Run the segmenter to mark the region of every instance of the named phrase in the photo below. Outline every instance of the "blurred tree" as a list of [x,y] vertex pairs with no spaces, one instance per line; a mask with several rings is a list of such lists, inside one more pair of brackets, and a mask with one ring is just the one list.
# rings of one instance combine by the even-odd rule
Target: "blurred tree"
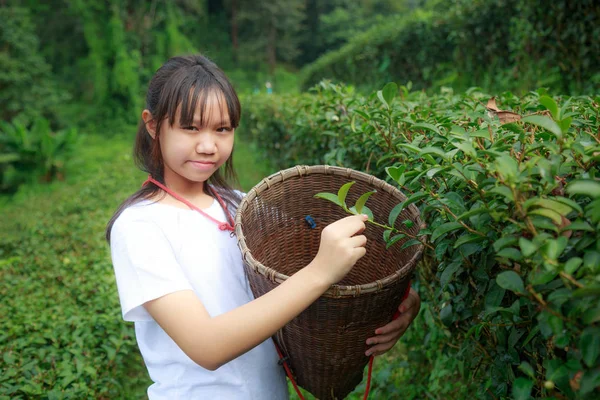
[[248,0],[229,0],[228,5],[231,11],[233,6],[239,7],[231,14],[237,16],[234,24],[239,35],[240,59],[252,62],[266,62],[272,75],[278,61],[292,62],[298,57],[300,50],[300,38],[299,33],[303,27],[302,23],[305,17],[305,0],[274,0],[267,2],[256,2]]
[[0,8],[0,71],[0,119],[9,121],[18,116],[22,123],[31,122],[35,117],[42,116],[55,123],[55,110],[59,104],[68,98],[67,93],[59,88],[52,76],[51,68],[40,52],[39,44],[29,10],[25,8],[12,6],[5,6]]

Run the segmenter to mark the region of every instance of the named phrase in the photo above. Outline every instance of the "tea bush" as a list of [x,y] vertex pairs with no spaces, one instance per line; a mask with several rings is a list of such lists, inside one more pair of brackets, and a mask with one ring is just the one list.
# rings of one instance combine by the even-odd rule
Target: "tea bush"
[[432,393],[441,398],[464,398],[466,392],[488,398],[597,398],[600,393],[600,180],[598,165],[600,157],[600,97],[550,97],[543,89],[520,97],[506,91],[496,97],[499,108],[488,102],[491,96],[474,87],[460,96],[450,90],[431,96],[391,84],[365,98],[349,88],[321,81],[310,93],[299,96],[257,96],[249,102],[244,119],[248,134],[265,148],[264,156],[278,170],[297,164],[327,164],[344,166],[368,172],[399,186],[408,198],[402,205],[417,204],[427,225],[422,234],[428,235],[428,245],[418,272],[418,285],[425,305],[422,314],[403,340],[406,348],[391,370],[396,386],[387,394],[423,398]]

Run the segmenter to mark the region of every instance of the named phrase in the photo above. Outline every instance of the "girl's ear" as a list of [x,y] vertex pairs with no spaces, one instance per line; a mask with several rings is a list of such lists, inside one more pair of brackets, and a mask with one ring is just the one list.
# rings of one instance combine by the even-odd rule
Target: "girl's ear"
[[147,130],[152,138],[155,139],[156,137],[156,122],[153,118],[152,115],[148,109],[144,109],[142,113],[142,118],[145,124]]

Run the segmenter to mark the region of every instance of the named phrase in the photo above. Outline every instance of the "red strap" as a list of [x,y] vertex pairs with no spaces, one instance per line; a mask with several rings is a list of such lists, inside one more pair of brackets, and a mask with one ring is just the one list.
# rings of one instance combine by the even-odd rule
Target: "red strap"
[[[279,356],[280,361],[283,365],[287,375],[291,382],[298,396],[301,400],[305,400],[298,387],[291,373],[291,371],[279,348],[275,342],[275,346]],[[371,381],[374,356],[372,355],[369,360],[368,373],[366,385],[365,392],[363,399],[364,400],[368,399],[370,388]],[[411,287],[411,283],[409,280],[408,286],[402,298],[402,302],[408,298],[410,291]],[[393,316],[393,320],[397,319],[400,315],[400,311],[398,309]]]
[[176,199],[187,205],[187,206],[196,211],[217,224],[220,230],[225,231],[227,230],[233,232],[234,230],[234,222],[233,218],[229,212],[226,205],[222,199],[217,192],[208,186],[207,186],[216,197],[220,204],[229,222],[222,222],[217,220],[201,210],[190,202],[173,191],[153,178],[149,175],[147,180],[143,183],[142,187],[150,182],[154,184],[169,194]]

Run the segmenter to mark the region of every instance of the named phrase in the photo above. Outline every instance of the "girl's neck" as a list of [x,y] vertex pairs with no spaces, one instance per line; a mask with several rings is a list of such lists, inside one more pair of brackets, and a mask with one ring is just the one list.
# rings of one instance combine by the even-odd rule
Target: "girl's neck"
[[[164,180],[167,187],[178,195],[184,198],[201,209],[210,206],[213,200],[212,196],[208,194],[207,182],[196,182],[190,181],[172,172],[165,169],[165,173]],[[181,205],[183,209],[188,207],[168,194],[160,201],[174,205]]]

